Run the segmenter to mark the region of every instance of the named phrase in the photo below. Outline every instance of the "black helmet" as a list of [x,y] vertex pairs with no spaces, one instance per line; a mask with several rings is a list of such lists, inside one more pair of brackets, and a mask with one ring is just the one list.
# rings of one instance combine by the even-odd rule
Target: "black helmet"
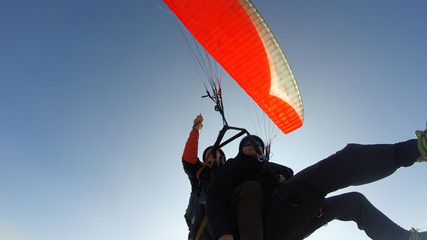
[[[224,165],[226,161],[226,157],[224,152],[220,149],[218,149],[217,152],[219,152],[221,155],[220,159],[218,163],[219,163],[219,166],[223,166]],[[207,160],[205,156],[210,149],[212,149],[213,146],[210,146],[206,148],[203,153],[202,158],[204,163],[206,163]]]
[[[248,135],[250,136],[245,136],[241,141],[239,145],[239,152],[242,152],[242,150],[245,145],[253,142],[257,144],[262,147],[262,151],[264,151],[265,146],[264,143],[261,138],[255,135]],[[252,141],[252,142],[249,141],[253,140]]]

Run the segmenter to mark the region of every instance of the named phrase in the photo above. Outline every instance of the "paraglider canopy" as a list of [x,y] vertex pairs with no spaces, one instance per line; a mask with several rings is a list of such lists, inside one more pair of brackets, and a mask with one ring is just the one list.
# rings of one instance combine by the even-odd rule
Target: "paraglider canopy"
[[229,74],[263,110],[269,117],[284,133],[288,133],[302,126],[303,120],[303,105],[295,78],[283,52],[270,29],[253,4],[248,0],[163,0],[165,2],[190,32],[206,50]]

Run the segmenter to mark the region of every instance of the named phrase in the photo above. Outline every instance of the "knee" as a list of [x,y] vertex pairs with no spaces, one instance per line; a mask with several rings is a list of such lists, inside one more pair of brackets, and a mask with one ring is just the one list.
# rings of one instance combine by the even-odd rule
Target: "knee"
[[263,200],[263,190],[261,186],[258,182],[254,181],[248,181],[246,182],[241,184],[234,189],[233,194],[233,198],[235,202],[239,202],[240,203],[244,202],[245,203],[249,202],[254,203],[254,202],[261,203]]
[[360,207],[364,205],[369,202],[365,196],[362,193],[358,192],[351,192],[346,194],[345,193],[345,198],[346,196],[348,202],[353,206],[358,206]]
[[263,192],[263,190],[261,186],[258,182],[254,181],[248,181],[244,183],[243,183],[237,187],[240,187],[242,192],[249,194],[262,194]]

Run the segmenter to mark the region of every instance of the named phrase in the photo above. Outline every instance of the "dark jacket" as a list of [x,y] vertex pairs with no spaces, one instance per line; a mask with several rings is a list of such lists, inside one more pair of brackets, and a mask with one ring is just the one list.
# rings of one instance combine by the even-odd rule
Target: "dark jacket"
[[194,164],[189,163],[185,161],[183,161],[183,167],[185,172],[190,180],[192,192],[197,191],[199,187],[203,186],[207,189],[209,186],[211,180],[217,169],[218,168],[213,168],[199,161]]
[[256,181],[262,186],[267,202],[271,197],[278,184],[279,175],[282,175],[286,179],[293,177],[293,172],[290,168],[274,163],[260,162],[258,159],[247,156],[241,153],[240,153],[233,159],[229,159],[225,165],[220,169],[217,172],[213,179],[212,179],[210,187],[207,193],[207,214],[209,222],[215,238],[219,238],[220,236],[233,233],[232,209],[230,209],[230,202],[231,194],[236,186],[247,181]]

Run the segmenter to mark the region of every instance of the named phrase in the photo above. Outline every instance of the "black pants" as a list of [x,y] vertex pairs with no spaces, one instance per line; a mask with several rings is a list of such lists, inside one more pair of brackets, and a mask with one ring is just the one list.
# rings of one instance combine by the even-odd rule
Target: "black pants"
[[381,179],[390,175],[396,171],[399,167],[412,165],[419,156],[416,140],[408,140],[410,141],[394,144],[386,144],[368,145],[350,144],[340,151],[325,159],[303,170],[297,174],[285,184],[281,185],[276,196],[273,201],[265,219],[265,239],[272,240],[293,240],[297,238],[308,224],[317,216],[324,203],[326,194],[350,186],[366,184]]
[[402,228],[391,220],[369,202],[363,194],[356,192],[352,192],[332,197],[326,198],[322,207],[322,209],[318,216],[314,217],[304,228],[297,238],[299,240],[306,238],[315,231],[329,222],[333,220],[350,221],[354,221],[360,230],[364,230],[367,235],[372,239],[382,240],[399,239],[409,240],[410,232]]

